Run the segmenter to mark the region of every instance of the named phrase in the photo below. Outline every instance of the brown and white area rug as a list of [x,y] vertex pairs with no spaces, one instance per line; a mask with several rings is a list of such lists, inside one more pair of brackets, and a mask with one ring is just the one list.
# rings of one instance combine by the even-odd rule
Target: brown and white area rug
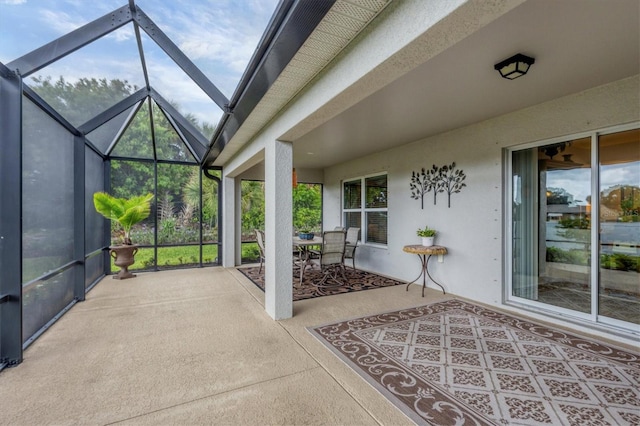
[[[300,283],[299,270],[293,268],[293,301],[308,299],[318,297],[372,289],[398,285],[407,283],[375,274],[350,268],[346,268],[345,274],[347,281],[343,283],[337,283],[330,279],[322,284],[318,284],[323,278],[322,272],[317,268],[310,268],[305,271],[301,285]],[[260,273],[258,267],[250,267],[246,268],[237,268],[257,286],[264,291],[265,287],[264,278],[264,267]]]
[[635,353],[456,299],[429,305],[350,320],[308,329],[323,343],[378,390],[417,424],[446,425],[640,425],[640,353]]

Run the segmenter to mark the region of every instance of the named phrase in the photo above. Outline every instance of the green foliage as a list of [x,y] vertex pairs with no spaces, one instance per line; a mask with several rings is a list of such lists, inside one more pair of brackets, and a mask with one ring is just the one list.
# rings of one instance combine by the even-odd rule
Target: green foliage
[[[321,228],[322,208],[322,202],[321,185],[299,183],[292,191],[293,226],[298,231],[303,231],[319,232]],[[241,197],[242,219],[242,229],[243,241],[250,241],[255,240],[254,229],[264,229],[264,213],[265,209],[264,190],[264,182],[260,181],[242,181],[242,193]]]
[[32,77],[34,90],[50,105],[72,124],[78,126],[137,91],[137,87],[131,85],[125,80],[111,79],[81,78],[74,83],[67,82],[62,76],[53,83],[51,76],[43,77]]
[[569,218],[561,219],[558,223],[558,235],[569,240],[580,242],[590,242],[590,221],[588,217],[579,217],[577,218]]
[[260,252],[257,243],[242,243],[242,251],[241,260],[251,262],[258,260]]
[[22,283],[28,282],[37,278],[48,272],[58,268],[63,262],[63,258],[59,256],[43,256],[43,257],[23,258],[22,265]]
[[149,216],[150,212],[150,204],[153,197],[151,193],[141,196],[135,196],[128,199],[114,197],[109,194],[102,192],[98,192],[94,194],[94,204],[96,211],[108,219],[116,222],[121,226],[124,231],[124,244],[131,244],[130,233],[132,226],[140,222]]
[[568,250],[564,250],[554,247],[547,247],[546,254],[546,261],[551,262],[571,264],[580,265],[588,265],[590,256],[588,252],[584,250],[572,249]]
[[436,230],[432,229],[429,228],[429,226],[425,226],[425,227],[421,229],[419,228],[417,231],[417,235],[421,237],[434,237],[436,234]]
[[[612,254],[602,254],[600,257],[600,265],[603,269],[607,269],[640,273],[640,256],[635,256],[619,253]],[[568,250],[564,250],[554,247],[548,247],[546,251],[546,261],[551,262],[571,264],[584,266],[589,265],[590,256],[587,251],[574,249]]]
[[297,231],[318,232],[321,230],[322,207],[321,192],[321,186],[313,184],[299,184],[292,190],[293,202],[293,225]]
[[254,229],[264,229],[265,224],[264,219],[265,204],[264,195],[264,182],[258,181],[241,181],[241,200],[242,222],[242,240],[252,240],[255,238]]
[[[218,200],[219,192],[218,183],[214,180],[210,179],[203,174],[202,177],[202,192],[200,189],[200,170],[194,168],[189,175],[188,179],[182,189],[182,199],[185,204],[193,206],[197,212],[200,200],[200,196],[202,196],[202,221],[207,227],[212,228],[217,227],[218,205]],[[220,178],[220,171],[209,172]]]
[[606,269],[610,269],[624,271],[636,272],[640,273],[640,256],[633,256],[625,254],[616,253],[614,254],[602,254],[600,257],[600,263],[602,268]]
[[[162,247],[158,247],[158,266],[162,267],[165,266],[171,267],[195,265],[199,264],[200,249],[200,245],[190,245],[188,246]],[[155,265],[154,252],[154,248],[140,248],[136,255],[134,264],[128,269],[135,270],[153,269]],[[203,263],[208,264],[215,262],[218,257],[218,245],[203,245]],[[115,270],[119,269],[111,258],[111,269]]]
[[588,217],[579,217],[577,218],[567,218],[559,220],[558,224],[561,228],[584,229],[590,229],[590,222]]
[[125,198],[137,193],[150,193],[154,192],[154,167],[152,163],[131,161],[111,160],[111,189],[114,196]]

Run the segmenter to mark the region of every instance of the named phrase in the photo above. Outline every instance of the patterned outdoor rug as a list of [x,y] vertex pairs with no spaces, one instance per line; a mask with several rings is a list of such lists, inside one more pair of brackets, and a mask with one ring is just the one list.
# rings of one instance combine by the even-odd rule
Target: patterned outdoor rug
[[313,328],[308,330],[416,423],[436,425],[640,425],[640,353],[635,353],[458,300],[450,300],[445,302],[366,317]]
[[[294,301],[345,293],[398,285],[406,283],[363,271],[346,268],[345,275],[348,281],[346,284],[342,285],[330,280],[321,285],[314,284],[320,282],[322,278],[322,274],[318,268],[306,269],[301,286],[299,282],[299,270],[293,270],[293,299]],[[259,274],[259,267],[249,267],[247,268],[237,268],[257,286],[264,291],[264,266]]]

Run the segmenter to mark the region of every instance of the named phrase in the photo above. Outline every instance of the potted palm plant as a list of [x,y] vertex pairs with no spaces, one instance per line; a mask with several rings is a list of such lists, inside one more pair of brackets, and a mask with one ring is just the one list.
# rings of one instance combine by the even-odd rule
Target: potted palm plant
[[106,218],[116,222],[122,227],[123,232],[123,240],[121,244],[109,246],[110,254],[114,259],[115,266],[121,267],[119,273],[113,276],[114,279],[123,279],[135,277],[135,275],[128,271],[128,267],[135,263],[135,255],[138,250],[138,246],[132,243],[130,236],[131,228],[136,224],[147,218],[150,214],[151,208],[151,201],[154,195],[150,193],[145,195],[132,197],[128,199],[118,198],[104,192],[96,192],[93,198],[96,211]]
[[434,245],[434,241],[436,233],[435,229],[431,229],[427,226],[423,227],[425,228],[419,228],[417,231],[417,235],[421,237],[422,237],[422,245],[427,247],[432,246]]

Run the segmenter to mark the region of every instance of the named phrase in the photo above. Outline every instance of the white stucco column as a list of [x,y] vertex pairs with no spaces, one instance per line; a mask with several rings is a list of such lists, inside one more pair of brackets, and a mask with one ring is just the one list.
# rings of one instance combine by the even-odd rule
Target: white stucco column
[[273,319],[278,320],[292,317],[292,211],[292,146],[290,142],[271,141],[266,144],[265,151],[265,255],[265,308],[267,312]]
[[222,265],[225,267],[232,267],[236,266],[236,240],[235,235],[237,234],[236,229],[236,218],[240,213],[236,211],[236,179],[232,177],[223,176],[222,181],[222,218],[222,235],[220,236],[222,245]]

